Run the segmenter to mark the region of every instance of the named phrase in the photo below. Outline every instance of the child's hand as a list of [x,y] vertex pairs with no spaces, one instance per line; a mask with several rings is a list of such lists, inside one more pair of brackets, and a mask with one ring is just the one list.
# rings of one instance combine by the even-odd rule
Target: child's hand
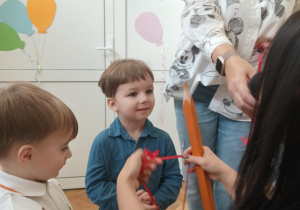
[[145,209],[146,210],[157,210],[157,207],[155,205],[151,205],[143,204],[143,205]]
[[137,193],[137,195],[142,203],[147,205],[151,205],[152,207],[153,203],[151,199],[151,198],[147,192],[141,189],[142,190],[138,190]]
[[[193,163],[200,166],[208,173],[210,178],[216,181],[219,181],[220,179],[220,175],[222,174],[224,167],[227,167],[227,165],[216,156],[208,147],[204,146],[203,149],[204,149],[204,153],[203,157],[200,157],[192,156],[192,151],[191,147],[190,147],[184,151],[184,155],[187,155],[187,158],[185,158],[185,164],[189,163]],[[192,167],[189,172],[195,172],[195,167]]]
[[149,195],[146,191],[142,190],[138,190],[140,191],[137,191],[137,195],[139,198],[139,199],[142,203],[145,209],[146,210],[157,210],[157,208],[152,201]]

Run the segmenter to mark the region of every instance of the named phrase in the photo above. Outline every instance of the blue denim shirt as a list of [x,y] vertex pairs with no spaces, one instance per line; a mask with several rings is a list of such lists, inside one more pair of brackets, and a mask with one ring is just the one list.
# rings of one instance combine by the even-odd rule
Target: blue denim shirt
[[[170,137],[166,132],[154,127],[151,122],[147,119],[143,130],[137,142],[129,135],[121,124],[118,117],[116,118],[109,128],[97,135],[93,143],[90,153],[86,175],[86,192],[89,198],[103,210],[118,210],[116,191],[116,184],[117,178],[128,157],[138,148],[146,148],[152,152],[158,149],[160,151],[158,156],[170,156],[177,155],[172,141]],[[147,183],[147,186],[155,198],[160,210],[166,209],[170,205],[176,201],[182,184],[182,176],[180,172],[178,159],[164,160],[163,164],[157,167],[157,170],[153,172]],[[144,189],[141,185],[139,189]]]

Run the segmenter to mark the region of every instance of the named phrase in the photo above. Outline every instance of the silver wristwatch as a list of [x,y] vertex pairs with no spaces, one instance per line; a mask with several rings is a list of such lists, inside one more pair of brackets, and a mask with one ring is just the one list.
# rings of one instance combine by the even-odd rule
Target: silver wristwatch
[[218,57],[216,63],[216,69],[219,73],[222,76],[226,76],[225,73],[225,68],[226,60],[230,57],[238,54],[235,53],[237,52],[233,52],[232,51],[228,52],[224,54],[223,55]]

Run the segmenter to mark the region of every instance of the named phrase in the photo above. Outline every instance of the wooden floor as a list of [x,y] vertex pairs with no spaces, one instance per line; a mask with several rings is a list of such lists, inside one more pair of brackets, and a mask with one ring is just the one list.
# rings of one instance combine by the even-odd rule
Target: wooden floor
[[[99,209],[97,205],[93,204],[87,197],[86,192],[85,194],[85,189],[78,189],[74,190],[66,190],[65,193],[69,200],[73,208],[73,210],[97,210]],[[182,210],[183,208],[184,195],[185,191],[184,182],[183,184],[180,193],[176,202],[171,205],[167,210]],[[184,210],[189,210],[186,200]]]

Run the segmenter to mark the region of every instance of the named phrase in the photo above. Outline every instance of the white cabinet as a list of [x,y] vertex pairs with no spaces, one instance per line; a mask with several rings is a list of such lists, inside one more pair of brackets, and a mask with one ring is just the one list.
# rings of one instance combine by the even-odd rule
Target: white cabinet
[[[37,79],[40,83],[40,87],[54,94],[67,104],[74,111],[79,123],[79,132],[77,138],[69,144],[73,154],[57,178],[64,189],[84,187],[84,179],[90,148],[95,136],[101,131],[108,127],[115,117],[114,113],[106,107],[106,99],[97,84],[102,73],[112,60],[123,58],[135,58],[145,61],[153,71],[155,78],[155,89],[156,105],[150,118],[154,125],[166,131],[171,135],[178,153],[180,152],[179,143],[177,135],[174,109],[172,100],[166,103],[161,94],[168,71],[175,54],[180,30],[180,14],[185,2],[178,0],[93,0],[88,1],[72,0],[56,1],[57,8],[53,23],[49,28],[47,34],[38,34],[34,26],[35,33],[30,37],[23,34],[19,34],[22,40],[26,42],[25,49],[6,52],[0,51],[0,86],[6,85],[10,82],[22,80],[38,84]],[[138,16],[145,12],[150,12],[156,15],[162,26],[162,38],[163,44],[159,46],[144,39],[137,31],[135,27],[135,22]],[[38,51],[40,64],[43,70],[39,74],[36,55]],[[113,50],[98,50],[94,48],[112,48]],[[19,0],[26,5],[27,0]],[[0,6],[6,1],[0,0]]]

